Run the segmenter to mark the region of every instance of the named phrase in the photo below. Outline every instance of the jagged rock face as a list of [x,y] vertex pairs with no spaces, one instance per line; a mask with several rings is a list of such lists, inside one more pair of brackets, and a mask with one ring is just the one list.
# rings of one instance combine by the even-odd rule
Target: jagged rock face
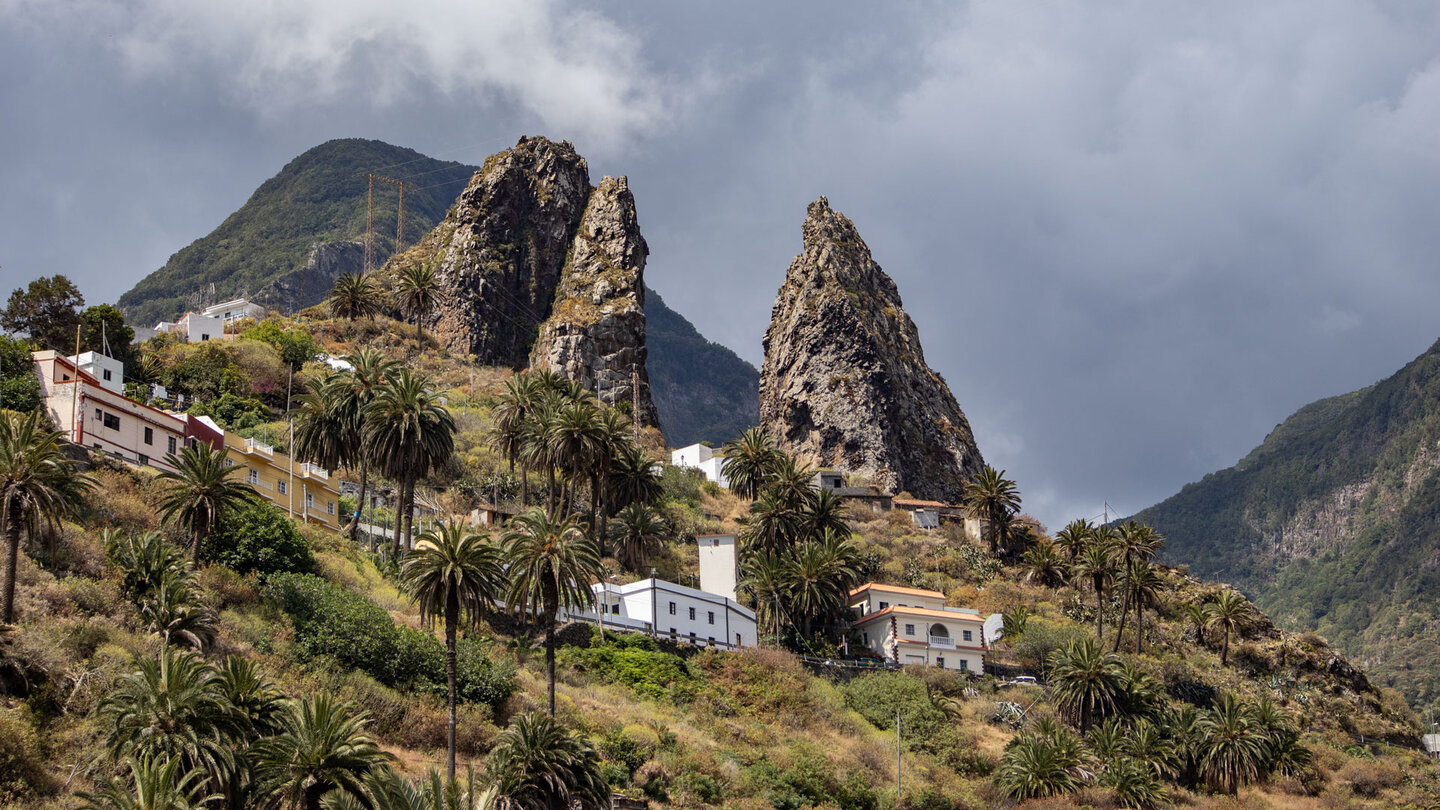
[[305,265],[276,279],[261,289],[254,300],[268,308],[285,312],[292,312],[318,304],[328,296],[339,276],[346,273],[359,273],[364,271],[364,243],[355,241],[319,242],[312,245]]
[[648,248],[639,230],[634,201],[625,178],[606,177],[592,193],[572,242],[569,260],[562,273],[551,315],[541,327],[532,355],[531,367],[551,369],[583,383],[607,403],[632,402],[636,389],[643,393],[638,402],[641,424],[658,424],[658,418],[648,393],[650,388],[646,366],[644,291],[641,281]]
[[760,380],[761,426],[804,460],[868,478],[888,490],[952,503],[961,500],[965,483],[984,466],[967,419],[941,377],[926,365],[915,325],[903,310],[896,286],[874,260],[852,223],[822,199],[810,204],[803,230],[804,251],[793,260],[778,294],[764,342],[765,358]]
[[640,378],[639,417],[643,424],[658,425],[645,369],[643,270],[648,250],[640,234],[633,199],[624,179],[603,178],[599,188],[591,189],[587,164],[569,142],[556,143],[543,138],[522,138],[514,148],[488,158],[442,223],[419,247],[423,260],[435,260],[442,287],[440,304],[428,327],[449,350],[474,355],[479,362],[492,365],[551,368],[594,389],[605,403],[635,402],[633,379]]

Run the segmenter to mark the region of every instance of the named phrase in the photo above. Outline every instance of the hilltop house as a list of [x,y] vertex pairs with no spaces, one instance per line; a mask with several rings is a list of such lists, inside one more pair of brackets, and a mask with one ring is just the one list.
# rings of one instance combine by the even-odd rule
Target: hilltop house
[[342,526],[339,513],[340,490],[327,471],[313,464],[295,461],[289,456],[258,440],[242,438],[226,431],[223,438],[225,447],[230,451],[227,466],[244,465],[247,469],[246,479],[262,497],[305,522],[314,521],[338,530]]
[[265,308],[246,299],[240,298],[207,307],[200,312],[202,316],[219,319],[223,325],[228,326],[234,322],[247,318],[261,319],[268,313]]
[[728,479],[724,476],[723,469],[726,459],[717,455],[711,447],[698,443],[672,451],[671,466],[698,469],[707,481],[715,482],[728,490]]
[[856,616],[851,627],[860,634],[865,647],[885,659],[900,664],[921,664],[978,673],[983,671],[986,651],[985,621],[976,610],[947,607],[945,595],[937,591],[879,584],[871,582],[851,592],[848,604]]

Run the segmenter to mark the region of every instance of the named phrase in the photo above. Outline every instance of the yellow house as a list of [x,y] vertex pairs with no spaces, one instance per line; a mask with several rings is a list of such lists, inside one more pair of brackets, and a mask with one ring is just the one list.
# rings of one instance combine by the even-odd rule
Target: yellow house
[[244,439],[226,431],[224,441],[229,453],[227,464],[248,467],[248,481],[258,493],[293,516],[306,522],[313,521],[338,530],[342,526],[339,513],[340,497],[338,485],[325,470],[312,464],[294,461],[290,456],[254,439]]

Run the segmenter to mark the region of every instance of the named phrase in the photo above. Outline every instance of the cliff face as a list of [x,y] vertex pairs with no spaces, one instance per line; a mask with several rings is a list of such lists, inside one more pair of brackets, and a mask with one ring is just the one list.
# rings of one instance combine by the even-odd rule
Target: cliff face
[[332,290],[336,279],[344,273],[360,273],[364,271],[364,243],[355,241],[319,242],[312,245],[305,265],[270,282],[254,296],[255,302],[282,312],[292,312],[312,306],[324,300]]
[[793,260],[778,294],[764,342],[765,358],[760,381],[761,426],[807,461],[869,478],[892,492],[907,491],[920,498],[959,502],[966,481],[981,470],[983,461],[966,418],[943,380],[925,362],[915,325],[904,312],[896,286],[874,260],[852,223],[822,199],[810,204],[802,231],[805,250]]
[[429,327],[448,350],[472,354],[483,364],[553,369],[592,388],[606,403],[635,402],[634,381],[639,380],[639,420],[645,425],[658,425],[646,370],[643,272],[648,249],[639,230],[633,198],[624,178],[603,178],[598,188],[591,188],[587,162],[567,143],[523,137],[514,148],[490,157],[474,177],[443,222],[416,249],[395,261],[434,261],[441,281],[440,303]]

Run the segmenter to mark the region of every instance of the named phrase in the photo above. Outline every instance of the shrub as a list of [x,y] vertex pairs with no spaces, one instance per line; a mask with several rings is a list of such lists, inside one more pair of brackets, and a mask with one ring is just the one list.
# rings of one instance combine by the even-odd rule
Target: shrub
[[8,805],[33,796],[42,790],[48,791],[53,788],[52,781],[45,769],[45,759],[40,741],[31,725],[26,719],[23,711],[0,708],[0,804]]
[[293,521],[271,504],[255,503],[225,514],[216,531],[206,541],[207,556],[243,574],[255,572],[263,576],[281,572],[310,573],[315,570],[315,557],[309,545],[297,530]]
[[627,634],[620,639],[590,648],[564,648],[561,658],[564,663],[579,671],[592,673],[605,682],[626,685],[642,696],[653,698],[668,698],[683,703],[694,697],[695,680],[684,660],[677,656],[653,649],[653,641],[646,637]]
[[460,639],[457,645],[457,699],[466,702],[488,705],[497,712],[515,691],[516,666],[507,660],[497,662],[488,656],[488,645],[472,639]]

